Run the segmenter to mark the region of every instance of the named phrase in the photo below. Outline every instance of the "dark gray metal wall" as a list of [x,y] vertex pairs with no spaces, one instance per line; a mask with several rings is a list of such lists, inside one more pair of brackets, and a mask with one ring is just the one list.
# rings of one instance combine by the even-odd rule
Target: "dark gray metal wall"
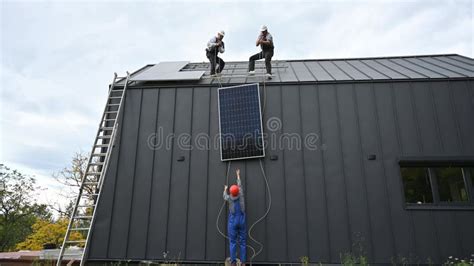
[[[398,161],[398,156],[474,156],[474,98],[473,79],[444,81],[343,83],[296,85],[274,84],[266,87],[266,108],[263,122],[274,116],[282,120],[282,128],[275,132],[277,138],[285,133],[319,134],[319,150],[267,150],[264,166],[270,183],[273,201],[269,216],[253,230],[255,238],[264,243],[263,253],[254,260],[260,262],[299,262],[301,256],[308,256],[312,262],[340,262],[340,253],[351,250],[354,244],[361,244],[372,263],[390,263],[392,258],[400,256],[425,262],[429,256],[435,263],[445,261],[448,256],[468,257],[474,250],[474,210],[405,210]],[[175,140],[170,149],[152,149],[148,147],[149,136],[162,127],[164,135],[186,133],[194,137],[203,133],[214,136],[218,133],[217,87],[179,88],[130,88],[127,94],[121,130],[111,161],[91,238],[89,260],[133,259],[142,260],[223,261],[228,254],[227,242],[218,233],[215,226],[217,214],[222,203],[222,193],[227,165],[220,161],[218,145],[210,150],[181,150]],[[257,159],[231,163],[232,173],[237,166],[241,169],[246,193],[248,226],[265,212],[267,203],[264,183]],[[225,231],[225,213],[218,224]],[[377,154],[374,162],[366,159],[367,154]],[[269,160],[270,155],[278,155],[278,160]],[[185,156],[185,161],[176,161],[179,156]],[[162,254],[169,251],[165,260]]]

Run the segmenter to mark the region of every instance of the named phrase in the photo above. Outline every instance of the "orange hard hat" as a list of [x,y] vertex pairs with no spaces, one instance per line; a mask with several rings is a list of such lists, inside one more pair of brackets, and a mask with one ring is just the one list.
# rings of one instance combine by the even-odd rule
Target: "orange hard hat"
[[239,187],[236,185],[232,185],[230,188],[230,194],[234,197],[236,197],[239,193]]

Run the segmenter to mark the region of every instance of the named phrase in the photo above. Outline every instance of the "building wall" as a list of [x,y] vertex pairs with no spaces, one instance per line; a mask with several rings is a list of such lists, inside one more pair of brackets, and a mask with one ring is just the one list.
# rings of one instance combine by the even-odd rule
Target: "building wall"
[[[264,114],[264,131],[269,134],[269,138],[286,140],[295,133],[303,137],[317,135],[316,147],[297,149],[286,144],[283,149],[268,147],[263,164],[271,188],[272,206],[267,218],[255,227],[252,235],[265,246],[255,262],[299,262],[301,256],[308,256],[312,262],[340,262],[340,253],[362,249],[371,262],[380,263],[403,257],[412,260],[442,262],[449,256],[468,257],[474,251],[474,210],[406,210],[398,161],[399,156],[474,156],[474,92],[472,80],[456,81],[442,81],[375,83],[338,83],[298,85],[273,84],[267,86],[261,100],[266,100]],[[195,139],[205,139],[202,134],[214,137],[218,132],[217,87],[176,88],[130,88],[127,93],[121,130],[111,157],[111,165],[106,178],[91,239],[89,259],[116,259],[200,261],[223,261],[228,254],[227,242],[216,230],[216,219],[222,203],[222,193],[226,178],[227,164],[220,161],[218,144],[208,150],[197,148]],[[259,159],[231,162],[231,182],[235,182],[234,168],[241,168],[246,196],[248,227],[264,213],[268,202]],[[176,135],[170,147],[149,148],[150,136],[157,132]],[[181,133],[190,134],[192,150],[183,149],[178,140]],[[281,120],[281,128],[273,131],[265,126],[269,118]],[[217,223],[226,232],[226,212]],[[376,160],[367,160],[368,154],[376,154]],[[249,244],[258,249],[256,244],[249,240]],[[176,160],[184,155],[184,161]],[[269,159],[276,154],[277,160]],[[168,252],[165,259],[162,252]]]

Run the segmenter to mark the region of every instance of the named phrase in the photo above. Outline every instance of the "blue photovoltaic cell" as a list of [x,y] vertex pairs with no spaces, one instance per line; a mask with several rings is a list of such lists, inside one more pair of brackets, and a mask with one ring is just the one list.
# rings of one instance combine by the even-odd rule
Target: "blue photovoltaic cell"
[[249,84],[237,86],[221,88],[218,89],[219,101],[219,117],[221,140],[221,161],[260,157],[264,157],[263,140],[263,135],[261,117],[259,90],[258,84]]

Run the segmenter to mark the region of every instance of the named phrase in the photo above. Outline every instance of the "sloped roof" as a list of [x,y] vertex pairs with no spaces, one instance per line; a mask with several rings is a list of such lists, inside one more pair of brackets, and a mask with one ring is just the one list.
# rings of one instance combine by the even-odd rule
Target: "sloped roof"
[[[430,55],[386,57],[331,59],[285,60],[287,61],[277,60],[272,61],[274,79],[265,81],[269,83],[290,82],[329,82],[352,81],[393,80],[436,79],[447,79],[470,78],[474,77],[474,59],[456,54],[441,54],[439,55]],[[245,83],[262,82],[265,70],[264,61],[257,61],[256,66],[257,75],[253,76],[247,76],[248,62],[244,61],[226,63],[220,79],[210,78],[209,73],[209,63],[205,62],[188,64],[179,71],[206,71],[199,81],[177,80],[173,82],[200,84],[209,84],[220,83],[224,84],[235,83]],[[150,64],[133,73],[132,77],[144,72],[155,65]],[[156,82],[148,82],[149,85]]]

